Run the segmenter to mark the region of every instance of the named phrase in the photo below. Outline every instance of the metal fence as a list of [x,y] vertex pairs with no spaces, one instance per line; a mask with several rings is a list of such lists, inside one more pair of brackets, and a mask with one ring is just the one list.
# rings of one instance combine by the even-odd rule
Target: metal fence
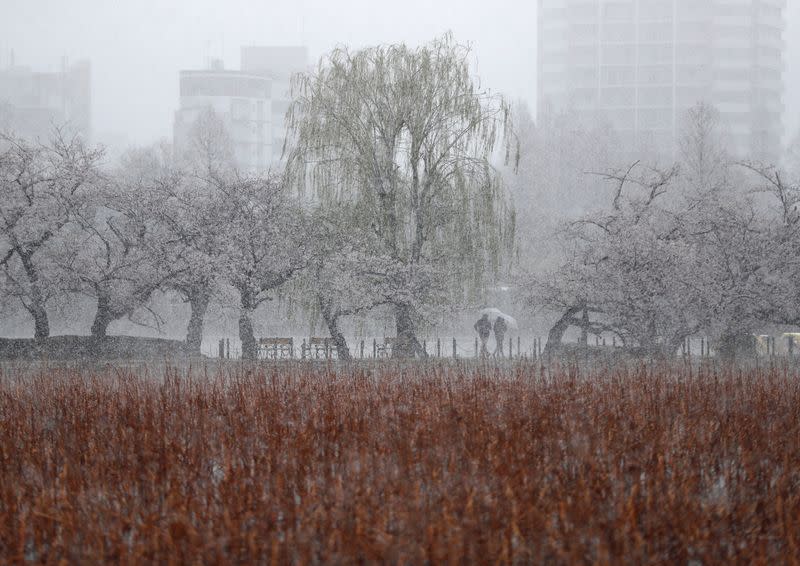
[[[484,351],[478,338],[462,337],[445,337],[422,338],[421,347],[426,356],[430,358],[473,359],[482,357],[504,359],[536,359],[543,354],[543,338],[536,338],[525,340],[520,336],[512,337],[504,340],[501,348],[494,342]],[[338,359],[338,350],[331,338],[263,338],[258,341],[258,359],[291,360]],[[395,339],[388,337],[356,338],[347,341],[350,356],[354,359],[383,359],[391,357]],[[204,348],[203,353],[208,357],[224,359],[241,359],[241,347],[236,339],[224,338],[218,340],[214,348]]]

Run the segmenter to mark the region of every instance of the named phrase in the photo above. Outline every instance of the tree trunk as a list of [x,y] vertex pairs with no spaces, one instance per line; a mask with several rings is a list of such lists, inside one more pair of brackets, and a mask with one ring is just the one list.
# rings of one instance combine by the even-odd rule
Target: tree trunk
[[645,333],[643,333],[639,341],[643,355],[651,359],[662,359],[666,358],[665,351],[670,347],[660,342],[655,319],[651,318],[649,322]]
[[378,193],[381,211],[382,211],[381,226],[381,235],[391,257],[397,259],[398,246],[397,242],[398,224],[396,208],[396,200],[394,190],[390,189],[391,190]]
[[34,340],[41,340],[49,337],[50,330],[49,325],[49,319],[46,311],[42,305],[41,302],[34,299],[31,303],[25,306],[32,317],[34,321]]
[[581,324],[581,333],[580,344],[583,349],[587,350],[589,345],[588,340],[590,325],[589,312],[587,308],[584,308],[582,313]]
[[721,336],[716,350],[719,354],[722,360],[728,363],[733,363],[739,358],[754,358],[757,356],[755,336],[747,332],[731,330]]
[[674,359],[677,355],[682,345],[686,340],[690,336],[683,333],[675,335],[668,343],[665,347],[667,348],[667,351],[665,352],[667,359]]
[[243,360],[255,361],[257,358],[257,348],[256,341],[253,330],[252,322],[250,318],[250,313],[242,310],[240,314],[239,323],[239,335],[241,343],[241,354]]
[[337,349],[339,359],[347,361],[352,360],[346,340],[338,326],[338,316],[333,313],[332,305],[320,294],[318,294],[318,300],[322,316],[325,322],[331,337]]
[[413,358],[417,354],[421,357],[427,357],[416,336],[416,332],[413,317],[413,311],[411,306],[406,304],[399,304],[395,306],[396,330],[396,340],[392,350],[392,357],[401,358]]
[[97,309],[91,329],[91,335],[97,339],[105,339],[107,335],[107,329],[111,322],[112,322],[117,318],[112,311],[109,297],[103,293],[98,294]]
[[188,324],[186,342],[190,353],[197,355],[201,355],[201,347],[204,324],[204,318],[209,304],[210,296],[207,286],[203,286],[201,289],[190,293],[188,297],[191,311],[190,319]]
[[50,329],[49,324],[49,320],[44,303],[45,303],[39,283],[38,271],[32,261],[29,253],[21,253],[17,251],[31,286],[30,303],[24,306],[34,319],[34,339],[39,340],[49,337]]
[[649,359],[661,358],[662,349],[653,337],[649,336],[646,336],[639,340],[640,346],[640,352],[643,357]]
[[240,303],[239,334],[242,350],[242,359],[253,361],[257,360],[257,346],[252,324],[251,315],[255,308],[253,298],[249,289],[244,288],[240,288]]
[[557,351],[561,345],[563,336],[572,324],[575,315],[583,309],[582,304],[568,309],[563,315],[551,328],[548,335],[543,354],[549,357]]

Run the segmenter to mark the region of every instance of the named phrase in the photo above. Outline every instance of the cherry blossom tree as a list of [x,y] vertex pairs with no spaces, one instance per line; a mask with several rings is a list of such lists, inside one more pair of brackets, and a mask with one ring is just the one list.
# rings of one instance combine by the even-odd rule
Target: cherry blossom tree
[[556,349],[565,330],[572,325],[581,327],[584,346],[589,333],[613,332],[627,345],[639,347],[649,355],[668,355],[676,349],[685,337],[697,331],[703,322],[697,315],[696,303],[703,300],[695,279],[699,261],[697,251],[685,239],[687,225],[681,212],[682,206],[665,197],[674,188],[673,181],[676,171],[647,170],[638,174],[632,166],[629,170],[608,175],[617,185],[610,210],[588,215],[567,225],[562,234],[567,252],[564,263],[557,269],[537,279],[535,297],[549,306],[559,308],[565,313],[551,332],[547,346],[548,352]]
[[60,275],[54,268],[54,255],[63,251],[63,243],[58,242],[66,225],[77,215],[84,214],[89,206],[97,180],[98,164],[103,152],[85,147],[80,138],[65,138],[56,130],[50,143],[45,145],[34,144],[9,136],[0,137],[0,187],[2,191],[0,202],[0,266],[2,270],[4,294],[17,300],[33,318],[35,339],[47,338],[50,332],[50,324],[47,310],[49,303],[64,291]]
[[225,279],[239,294],[239,336],[242,343],[242,355],[244,359],[255,359],[257,355],[257,344],[253,329],[253,316],[259,306],[274,298],[275,293],[309,264],[309,229],[305,211],[296,200],[292,199],[280,179],[273,177],[236,177],[217,186],[221,198],[218,204],[217,217],[225,228],[225,233],[220,243],[220,269],[225,275]]
[[163,152],[158,156],[151,156],[151,161],[156,161],[151,169],[157,170],[167,163],[179,177],[178,182],[156,184],[161,194],[163,204],[155,213],[167,232],[166,246],[173,265],[183,264],[184,268],[167,282],[167,288],[177,293],[189,307],[190,313],[186,334],[187,347],[193,354],[200,355],[205,317],[212,299],[224,282],[220,270],[224,253],[224,239],[227,235],[227,222],[222,213],[227,187],[237,174],[230,137],[224,123],[211,108],[201,113],[188,132],[186,146],[179,148],[176,162],[171,162]]
[[[93,196],[93,206],[77,213],[65,232],[64,247],[57,255],[57,264],[69,277],[71,291],[96,299],[97,307],[90,333],[97,339],[105,339],[110,323],[126,317],[135,322],[159,324],[159,314],[149,307],[149,302],[154,293],[167,287],[168,282],[188,269],[184,262],[178,261],[168,245],[170,233],[160,221],[159,212],[164,205],[164,186],[173,187],[180,182],[179,177],[151,155],[141,153],[127,156],[119,169],[112,175],[107,176]],[[152,167],[148,174],[143,174],[143,163],[149,163]]]
[[[407,299],[411,305],[417,296],[430,296],[432,281],[424,279],[425,272],[418,268],[414,272],[396,262],[387,255],[380,255],[382,248],[379,237],[374,233],[352,230],[355,212],[347,206],[329,205],[315,210],[311,220],[313,228],[309,235],[316,244],[309,249],[310,263],[299,278],[293,291],[304,299],[302,303],[306,312],[312,317],[321,317],[336,347],[340,359],[350,359],[350,352],[340,326],[341,319],[366,314],[375,309],[393,305],[401,293],[409,293]],[[398,269],[407,269],[404,274]]]

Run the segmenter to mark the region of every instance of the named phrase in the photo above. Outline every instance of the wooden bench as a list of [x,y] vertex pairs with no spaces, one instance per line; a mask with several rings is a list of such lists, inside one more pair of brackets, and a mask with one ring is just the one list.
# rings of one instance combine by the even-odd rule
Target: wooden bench
[[397,340],[395,337],[384,338],[383,343],[380,343],[375,340],[373,342],[373,356],[376,358],[386,358],[391,357],[393,348]]
[[311,337],[308,341],[304,340],[301,346],[301,354],[303,358],[328,359],[339,358],[338,348],[332,338]]
[[291,359],[294,357],[293,338],[261,338],[258,345],[259,358],[266,359]]

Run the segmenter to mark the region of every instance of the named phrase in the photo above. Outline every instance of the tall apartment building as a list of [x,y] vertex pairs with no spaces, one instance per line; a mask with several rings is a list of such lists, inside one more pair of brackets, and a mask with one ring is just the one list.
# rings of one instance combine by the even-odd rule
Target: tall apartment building
[[779,154],[782,136],[783,92],[784,11],[786,0],[539,0],[538,113],[569,111],[586,120],[605,119],[616,129],[624,152],[650,151],[669,158],[674,157],[681,125],[688,109],[700,102],[712,103],[720,113],[721,125],[734,153],[770,160]]
[[291,74],[307,70],[307,50],[303,48],[269,47],[243,47],[242,52],[242,70],[225,70],[220,62],[214,62],[211,69],[180,71],[180,106],[175,115],[174,132],[175,147],[179,153],[184,146],[196,119],[207,109],[212,109],[224,122],[233,146],[234,157],[240,169],[251,172],[265,171],[279,164],[286,129],[284,118],[290,102],[289,83]]
[[271,80],[271,114],[273,162],[278,162],[281,157],[286,131],[285,118],[291,102],[291,78],[294,74],[309,71],[309,57],[307,48],[300,46],[247,46],[241,48],[241,66],[243,71],[267,77]]
[[81,135],[88,139],[91,134],[91,64],[87,61],[80,61],[70,66],[63,58],[61,71],[45,72],[34,71],[27,67],[12,64],[6,68],[0,70],[0,129],[28,139],[46,141],[53,133],[53,128],[61,128],[66,135]]
[[223,70],[221,62],[213,62],[209,70],[185,70],[180,72],[180,106],[175,115],[174,130],[174,143],[176,152],[180,155],[186,147],[195,121],[205,112],[212,109],[225,125],[237,166],[243,171],[254,172],[268,169],[272,161],[270,110],[271,84],[267,78],[238,71]]

